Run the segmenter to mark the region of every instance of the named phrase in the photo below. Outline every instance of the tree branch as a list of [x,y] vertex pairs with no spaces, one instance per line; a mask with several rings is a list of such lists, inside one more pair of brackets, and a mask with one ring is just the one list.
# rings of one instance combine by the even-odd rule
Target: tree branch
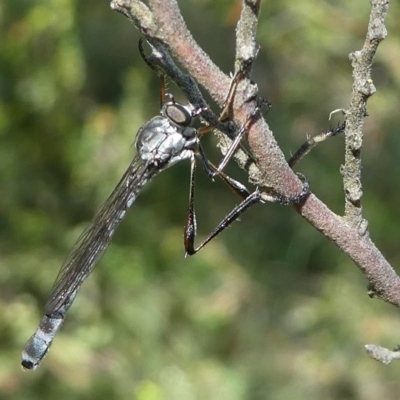
[[366,39],[362,49],[354,52],[349,55],[353,69],[353,87],[352,96],[349,109],[346,113],[345,148],[345,162],[341,170],[344,185],[345,195],[345,218],[347,222],[359,230],[360,235],[367,234],[367,222],[362,217],[361,199],[363,194],[361,180],[361,152],[363,141],[363,130],[364,120],[367,115],[367,100],[376,91],[371,76],[372,62],[378,46],[382,40],[386,37],[387,33],[384,21],[389,4],[389,0],[373,0]]
[[[312,194],[304,204],[295,208],[304,218],[352,259],[370,282],[370,297],[376,297],[400,307],[400,279],[366,233],[366,229],[360,218],[361,214],[360,156],[363,120],[366,113],[366,100],[374,91],[370,75],[371,63],[378,44],[385,37],[384,20],[389,1],[373,0],[371,15],[366,42],[361,52],[355,52],[352,56],[355,80],[350,108],[347,113],[346,160],[343,172],[346,195],[346,217],[342,218],[334,213],[319,199]],[[175,0],[149,0],[149,8],[137,0],[113,0],[111,4],[113,9],[122,12],[130,18],[152,44],[156,42],[163,44],[198,82],[204,87],[221,107],[229,90],[230,78],[222,73],[193,39],[185,24]],[[245,163],[251,182],[264,188],[272,187],[275,191],[287,195],[293,195],[301,191],[301,183],[288,165],[269,128],[264,119],[260,118],[251,127],[247,135],[248,143],[255,160],[255,164]],[[243,8],[237,30],[236,66],[253,58],[257,51],[255,38],[260,0],[243,0]],[[238,127],[243,125],[256,106],[257,85],[246,79],[238,86],[233,109],[233,118]]]

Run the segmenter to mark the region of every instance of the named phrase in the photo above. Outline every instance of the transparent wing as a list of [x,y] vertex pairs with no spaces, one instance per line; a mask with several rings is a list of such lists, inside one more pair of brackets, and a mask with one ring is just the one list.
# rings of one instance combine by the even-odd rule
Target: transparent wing
[[69,297],[77,291],[84,281],[92,271],[104,253],[121,221],[143,187],[151,178],[159,172],[153,165],[149,167],[143,164],[139,156],[136,156],[133,160],[116,187],[110,196],[99,210],[91,223],[78,239],[62,266],[53,286],[49,299],[45,307],[45,311],[46,315],[53,315],[58,314],[60,309],[68,303]]

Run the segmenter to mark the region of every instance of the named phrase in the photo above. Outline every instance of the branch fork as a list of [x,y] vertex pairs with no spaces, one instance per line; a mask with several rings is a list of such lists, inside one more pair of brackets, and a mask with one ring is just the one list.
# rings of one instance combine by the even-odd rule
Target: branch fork
[[[293,206],[299,214],[353,260],[368,280],[370,295],[400,307],[400,278],[372,241],[368,231],[368,223],[362,215],[361,153],[363,142],[363,126],[367,111],[367,99],[376,92],[371,76],[372,62],[379,44],[387,35],[384,22],[389,4],[389,0],[371,0],[371,12],[365,41],[361,50],[351,53],[349,57],[353,68],[353,88],[349,108],[345,112],[345,161],[341,168],[345,197],[345,208],[343,217],[337,215],[312,193],[304,204]],[[188,76],[168,67],[163,70],[184,92],[190,102],[195,105],[204,101],[196,84],[187,77],[192,76],[222,108],[230,83],[230,78],[222,73],[195,41],[187,28],[179,10],[176,0],[148,0],[148,6],[139,0],[111,0],[111,8],[128,17],[143,34],[151,45],[173,55],[188,72]],[[246,170],[251,182],[262,188],[272,187],[275,191],[287,195],[293,195],[301,190],[302,184],[288,164],[264,118],[259,118],[249,129],[247,140],[253,159],[244,152],[238,151],[234,157],[240,167]],[[238,85],[232,115],[237,126],[242,126],[257,106],[257,85],[250,80],[252,62],[258,51],[256,36],[260,0],[243,0],[241,14],[236,31],[236,53],[235,70],[246,66],[243,82]],[[218,127],[224,134],[219,137],[223,153],[226,149],[233,130],[227,124]],[[211,124],[216,122],[216,115],[207,109],[203,117]],[[399,359],[397,351],[394,356],[380,360]],[[368,353],[372,355],[371,347],[366,347]]]

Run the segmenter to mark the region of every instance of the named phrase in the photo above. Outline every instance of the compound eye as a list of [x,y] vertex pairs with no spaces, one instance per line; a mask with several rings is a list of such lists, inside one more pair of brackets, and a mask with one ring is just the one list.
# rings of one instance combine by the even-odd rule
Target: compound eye
[[192,121],[192,116],[190,112],[182,105],[177,103],[173,103],[175,104],[168,105],[165,110],[165,114],[167,118],[168,118],[174,123],[182,127],[186,127],[190,125]]

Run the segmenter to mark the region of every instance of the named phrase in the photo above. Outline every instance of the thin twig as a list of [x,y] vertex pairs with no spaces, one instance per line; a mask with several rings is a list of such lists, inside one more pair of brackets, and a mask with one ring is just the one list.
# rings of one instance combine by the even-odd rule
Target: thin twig
[[371,76],[372,62],[380,42],[386,37],[387,33],[384,23],[389,4],[389,0],[372,0],[370,18],[366,38],[362,50],[353,52],[349,55],[353,69],[353,88],[349,111],[347,112],[345,136],[345,162],[341,170],[344,185],[345,195],[345,218],[347,222],[358,229],[361,235],[367,234],[367,222],[363,219],[361,201],[362,196],[361,171],[361,152],[363,141],[363,130],[364,120],[367,115],[367,100],[376,91]]
[[384,364],[389,364],[394,360],[400,360],[400,352],[398,348],[394,350],[393,351],[385,348],[378,345],[370,344],[366,344],[365,348],[369,356],[374,359]]
[[237,24],[236,33],[236,71],[240,68],[244,62],[255,59],[259,49],[256,39],[258,23],[258,19],[260,8],[260,0],[246,0],[242,2],[241,14]]
[[111,9],[120,13],[127,17],[130,21],[134,23],[137,28],[141,30],[143,34],[147,34],[155,37],[157,36],[158,28],[154,21],[153,16],[151,12],[147,6],[141,1],[119,0],[112,0],[110,4]]

